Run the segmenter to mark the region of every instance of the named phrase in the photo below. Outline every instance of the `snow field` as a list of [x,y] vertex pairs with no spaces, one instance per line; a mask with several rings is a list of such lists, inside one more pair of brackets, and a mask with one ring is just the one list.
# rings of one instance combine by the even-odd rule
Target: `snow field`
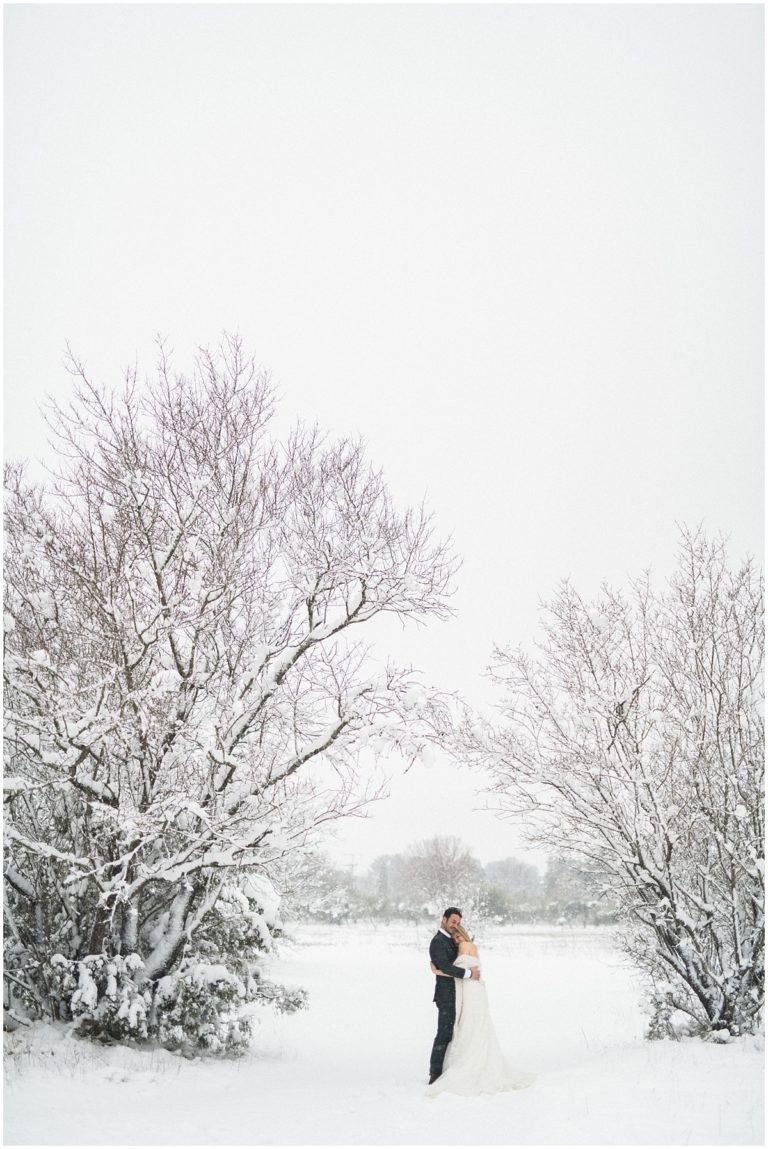
[[165,1052],[96,1047],[70,1038],[62,1027],[47,1026],[9,1036],[6,1076],[6,1144],[402,1145],[762,1144],[762,1048],[754,1039],[726,1045],[643,1041],[645,1019],[638,1006],[638,986],[605,930],[501,929],[477,938],[493,1015],[502,1048],[517,1068],[538,1074],[530,1089],[487,1098],[423,1097],[436,1016],[426,953],[429,927],[300,926],[271,962],[270,977],[309,989],[310,1009],[292,1016],[264,1013],[250,1055],[239,1062],[189,1062]]

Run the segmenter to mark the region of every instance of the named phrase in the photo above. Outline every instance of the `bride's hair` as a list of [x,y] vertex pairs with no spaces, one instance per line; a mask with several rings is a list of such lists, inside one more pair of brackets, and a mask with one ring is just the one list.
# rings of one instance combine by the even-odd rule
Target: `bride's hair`
[[460,935],[465,942],[472,943],[472,937],[464,927],[460,923],[456,928],[456,932]]

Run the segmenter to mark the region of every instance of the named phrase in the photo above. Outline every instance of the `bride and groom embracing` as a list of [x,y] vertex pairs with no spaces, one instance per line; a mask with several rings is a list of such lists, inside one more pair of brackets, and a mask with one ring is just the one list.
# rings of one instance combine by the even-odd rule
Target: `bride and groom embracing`
[[429,951],[432,971],[436,974],[434,1000],[438,1010],[438,1027],[431,1054],[428,1096],[433,1097],[444,1091],[465,1095],[499,1092],[527,1087],[533,1081],[533,1076],[513,1072],[500,1049],[490,1015],[485,985],[482,980],[477,948],[461,924],[462,914],[457,907],[449,907],[443,914],[440,927],[430,943]]

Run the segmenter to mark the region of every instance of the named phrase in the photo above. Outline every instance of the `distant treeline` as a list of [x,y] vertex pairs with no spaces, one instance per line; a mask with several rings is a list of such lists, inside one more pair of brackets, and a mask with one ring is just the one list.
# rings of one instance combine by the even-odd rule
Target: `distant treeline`
[[483,866],[459,839],[446,837],[413,844],[402,854],[381,855],[363,872],[333,865],[326,857],[316,857],[294,873],[282,905],[286,916],[331,923],[351,922],[368,919],[385,922],[400,919],[416,922],[431,918],[448,904],[459,904],[468,920],[508,924],[555,923],[580,926],[611,924],[617,920],[617,907],[601,891],[598,879],[557,859],[550,859],[543,873],[536,867],[510,856]]

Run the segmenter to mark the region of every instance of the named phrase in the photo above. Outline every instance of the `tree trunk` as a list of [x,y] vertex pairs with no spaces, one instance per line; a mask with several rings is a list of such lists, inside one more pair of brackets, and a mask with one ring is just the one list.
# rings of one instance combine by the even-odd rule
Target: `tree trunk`
[[186,885],[176,894],[171,905],[168,922],[162,936],[144,962],[142,981],[156,979],[165,975],[172,967],[176,959],[178,952],[186,937],[185,929],[187,912],[194,896],[194,888],[190,885]]

